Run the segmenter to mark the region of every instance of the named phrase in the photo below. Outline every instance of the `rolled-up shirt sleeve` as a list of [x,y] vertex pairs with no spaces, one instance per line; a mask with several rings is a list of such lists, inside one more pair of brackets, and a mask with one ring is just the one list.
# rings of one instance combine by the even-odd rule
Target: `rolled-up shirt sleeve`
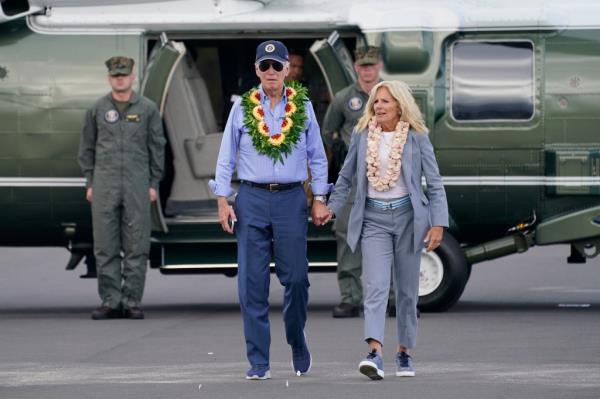
[[240,128],[239,124],[241,108],[241,99],[238,99],[234,104],[230,112],[229,117],[224,130],[218,157],[215,173],[215,179],[209,181],[209,186],[213,193],[218,196],[229,197],[235,193],[231,186],[231,179],[236,166],[236,162],[239,146]]
[[316,195],[327,195],[331,190],[332,185],[328,183],[328,165],[323,143],[321,138],[320,131],[311,102],[306,102],[306,110],[308,118],[307,122],[306,143],[308,162],[312,177],[311,186],[312,192]]

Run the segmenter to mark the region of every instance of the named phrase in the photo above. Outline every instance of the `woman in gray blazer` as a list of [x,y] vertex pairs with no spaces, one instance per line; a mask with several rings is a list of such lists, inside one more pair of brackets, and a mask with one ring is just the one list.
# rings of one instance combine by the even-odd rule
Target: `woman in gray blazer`
[[[393,268],[396,298],[398,343],[395,360],[397,376],[414,376],[415,372],[408,351],[415,346],[420,259],[422,248],[430,251],[439,246],[448,223],[448,211],[446,197],[438,167],[422,116],[407,84],[399,81],[382,81],[372,89],[364,114],[355,128],[347,156],[328,204],[329,214],[319,215],[317,222],[325,223],[342,208],[351,188],[353,178],[357,177],[357,190],[350,216],[347,240],[351,249],[355,250],[360,240],[363,256],[363,275],[366,291],[364,302],[364,330],[369,349],[368,357],[359,363],[359,371],[372,379],[384,378],[382,351],[386,311],[390,281],[390,268]],[[423,175],[427,184],[427,195],[423,193],[422,182]]]

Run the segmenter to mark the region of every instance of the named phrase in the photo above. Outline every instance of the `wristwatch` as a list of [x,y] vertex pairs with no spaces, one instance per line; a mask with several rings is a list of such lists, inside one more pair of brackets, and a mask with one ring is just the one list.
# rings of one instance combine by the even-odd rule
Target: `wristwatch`
[[324,204],[326,204],[326,196],[322,195],[316,195],[312,198],[316,201],[318,201]]

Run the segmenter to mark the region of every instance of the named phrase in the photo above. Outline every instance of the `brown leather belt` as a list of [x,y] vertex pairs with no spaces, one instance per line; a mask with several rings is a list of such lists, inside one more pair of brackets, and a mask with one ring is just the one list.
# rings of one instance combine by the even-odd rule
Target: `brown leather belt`
[[271,192],[275,192],[287,190],[297,187],[301,186],[303,182],[283,183],[255,183],[250,181],[242,180],[241,183],[252,187],[259,188],[267,190]]

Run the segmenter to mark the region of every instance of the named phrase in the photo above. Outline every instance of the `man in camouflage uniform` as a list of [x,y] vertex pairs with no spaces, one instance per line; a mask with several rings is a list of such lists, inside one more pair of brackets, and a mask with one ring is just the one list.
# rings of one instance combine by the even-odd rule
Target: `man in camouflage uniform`
[[[380,59],[378,47],[368,46],[356,49],[354,67],[358,78],[357,82],[343,89],[336,94],[327,111],[323,124],[322,133],[323,141],[331,150],[332,154],[330,176],[335,181],[338,172],[343,164],[351,139],[352,132],[358,120],[362,115],[369,96],[370,90],[381,80],[380,73],[383,65]],[[334,227],[337,244],[337,259],[338,267],[337,274],[341,297],[341,303],[333,308],[333,317],[357,317],[359,313],[359,307],[362,301],[362,286],[361,282],[362,264],[362,255],[359,245],[354,253],[349,248],[346,241],[349,214],[354,200],[356,184],[355,181],[345,207],[336,217]],[[394,304],[393,284],[390,290],[390,298],[388,303]],[[392,304],[388,309],[391,315],[395,315],[395,309]]]
[[86,180],[86,199],[91,202],[95,258],[97,263],[99,292],[102,303],[91,315],[94,320],[124,317],[143,320],[144,314],[140,306],[143,291],[150,245],[151,202],[156,201],[158,185],[163,173],[165,139],[163,132],[161,116],[157,107],[152,101],[137,94],[132,88],[135,78],[133,71],[134,60],[126,57],[113,57],[105,62],[108,69],[108,81],[112,89],[110,93],[100,98],[87,113],[82,132],[78,160]]

